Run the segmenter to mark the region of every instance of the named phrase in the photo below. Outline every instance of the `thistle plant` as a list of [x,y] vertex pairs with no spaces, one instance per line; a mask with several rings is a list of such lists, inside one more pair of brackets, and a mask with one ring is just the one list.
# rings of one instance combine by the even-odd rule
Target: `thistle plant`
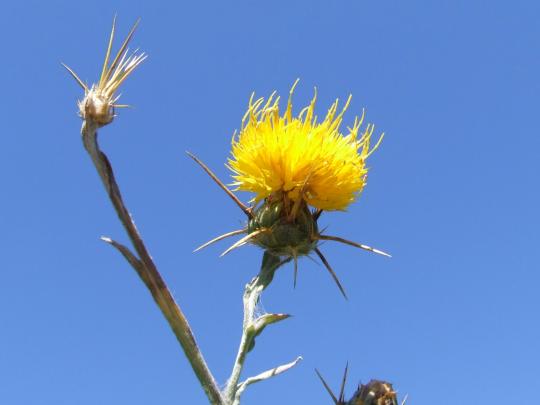
[[260,313],[259,302],[262,293],[271,283],[277,270],[288,262],[294,263],[294,284],[296,284],[299,257],[314,255],[321,260],[342,293],[346,297],[344,288],[320,249],[320,241],[336,241],[385,256],[390,256],[383,251],[340,237],[321,233],[317,222],[323,211],[345,210],[359,195],[366,185],[367,175],[366,160],[381,142],[382,135],[374,147],[370,147],[373,125],[368,125],[361,131],[363,116],[356,119],[346,135],[339,132],[342,118],[350,102],[350,96],[342,110],[338,114],[338,102],[333,103],[323,121],[319,122],[314,114],[316,98],[295,117],[292,111],[292,96],[296,82],[291,89],[285,113],[281,116],[279,112],[279,98],[273,94],[267,100],[251,98],[239,132],[233,137],[231,154],[227,166],[232,170],[233,184],[236,189],[255,193],[249,204],[245,204],[195,155],[188,153],[227,194],[246,215],[246,226],[217,237],[199,247],[196,251],[228,237],[242,235],[234,244],[224,251],[222,255],[247,244],[253,244],[264,250],[260,272],[245,286],[243,298],[244,310],[241,339],[229,378],[220,389],[199,348],[187,319],[158,270],[126,206],[115,178],[112,165],[98,143],[98,130],[114,121],[117,110],[128,105],[118,103],[120,86],[147,57],[137,51],[130,53],[128,47],[138,24],[137,20],[113,58],[112,51],[115,34],[115,17],[112,27],[99,80],[89,87],[69,66],[63,65],[84,91],[84,96],[78,103],[79,113],[83,121],[81,132],[83,144],[97,171],[113,206],[130,239],[132,247],[125,246],[108,237],[101,237],[105,242],[113,246],[131,265],[147,288],[169,324],[211,404],[216,405],[240,405],[241,396],[248,386],[285,372],[297,364],[302,357],[241,380],[242,372],[248,353],[254,348],[255,340],[268,325],[287,319],[290,315],[283,313]]

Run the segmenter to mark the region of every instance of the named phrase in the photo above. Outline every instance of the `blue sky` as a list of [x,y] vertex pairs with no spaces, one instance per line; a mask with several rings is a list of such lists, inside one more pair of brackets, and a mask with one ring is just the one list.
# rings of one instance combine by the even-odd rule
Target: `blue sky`
[[127,241],[80,141],[76,102],[82,92],[59,64],[64,61],[89,83],[98,76],[113,15],[117,12],[120,37],[139,16],[143,19],[133,42],[150,56],[123,88],[122,101],[134,105],[100,132],[101,144],[113,162],[125,199],[160,270],[189,319],[208,363],[221,384],[227,379],[236,351],[241,328],[243,286],[257,271],[262,253],[254,247],[243,248],[222,259],[218,258],[226,243],[192,255],[192,248],[216,235],[239,227],[244,215],[183,152],[192,150],[227,182],[230,176],[224,165],[229,153],[231,134],[238,128],[252,90],[263,97],[275,90],[285,95],[296,78],[301,79],[294,98],[297,111],[310,101],[315,85],[319,92],[318,113],[323,114],[334,99],[354,94],[345,125],[366,107],[367,120],[387,135],[379,150],[371,156],[368,184],[360,199],[345,213],[326,213],[320,221],[330,232],[392,252],[391,260],[329,242],[321,247],[349,293],[345,302],[321,265],[302,259],[297,287],[293,290],[291,266],[282,269],[262,298],[266,311],[292,313],[294,317],[265,331],[247,362],[245,377],[303,355],[304,361],[288,373],[249,388],[243,404],[331,403],[313,370],[316,366],[336,390],[346,361],[350,363],[349,396],[358,382],[376,378],[388,380],[415,405],[528,402],[540,386],[539,270],[538,105],[540,61],[540,5],[535,1],[310,1],[153,2],[97,1],[89,3],[52,1],[4,3],[0,23],[2,38],[3,130],[0,165],[4,195],[0,216],[3,265],[0,287],[0,403],[14,405],[61,404],[205,404],[205,397],[165,321],[137,277],[118,254],[98,239],[102,234]]

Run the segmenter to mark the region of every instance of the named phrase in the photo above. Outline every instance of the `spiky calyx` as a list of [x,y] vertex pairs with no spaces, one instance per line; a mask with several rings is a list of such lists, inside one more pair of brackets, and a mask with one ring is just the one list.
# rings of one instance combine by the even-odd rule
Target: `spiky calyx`
[[306,204],[301,204],[294,216],[291,216],[288,211],[284,200],[280,198],[268,198],[253,212],[253,216],[248,223],[248,234],[258,231],[263,231],[253,238],[252,242],[272,254],[278,256],[296,257],[309,254],[316,248],[317,242],[318,229],[317,222]]
[[198,251],[212,244],[228,237],[246,233],[246,235],[236,242],[220,255],[223,256],[235,249],[250,243],[259,246],[268,254],[283,258],[287,261],[293,260],[294,266],[294,284],[296,285],[298,266],[298,258],[314,252],[322,262],[345,298],[346,294],[336,274],[318,247],[318,242],[323,240],[339,242],[386,256],[390,256],[383,251],[339,237],[319,234],[317,221],[322,211],[321,209],[311,212],[306,201],[302,199],[292,200],[287,193],[279,191],[273,193],[266,197],[261,205],[254,207],[249,207],[243,204],[226,185],[221,182],[218,178],[205,164],[192,154],[188,152],[189,156],[195,160],[204,170],[227,194],[242,210],[248,218],[248,227],[225,233],[199,246],[195,251]]

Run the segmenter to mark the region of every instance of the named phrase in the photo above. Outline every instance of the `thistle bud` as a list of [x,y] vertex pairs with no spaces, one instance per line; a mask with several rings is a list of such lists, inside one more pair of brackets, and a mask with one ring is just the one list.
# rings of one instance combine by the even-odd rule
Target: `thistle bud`
[[294,216],[291,216],[287,209],[285,202],[282,198],[267,198],[262,205],[255,210],[252,217],[248,223],[248,234],[258,231],[267,231],[258,233],[251,241],[269,252],[277,256],[285,256],[296,257],[309,254],[312,250],[316,248],[317,242],[318,228],[317,223],[306,204],[301,204]]

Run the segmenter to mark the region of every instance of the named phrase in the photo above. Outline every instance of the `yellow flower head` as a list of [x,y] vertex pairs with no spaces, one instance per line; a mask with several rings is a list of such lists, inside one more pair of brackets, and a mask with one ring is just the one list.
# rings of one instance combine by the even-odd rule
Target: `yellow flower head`
[[370,150],[370,140],[374,127],[369,124],[359,138],[358,133],[364,117],[356,118],[352,127],[348,129],[348,134],[344,135],[339,131],[343,115],[349,105],[351,97],[349,97],[342,111],[338,114],[338,100],[333,103],[323,121],[319,123],[314,113],[316,94],[309,105],[303,109],[297,117],[293,117],[291,100],[296,82],[291,89],[285,114],[280,117],[279,106],[279,98],[272,94],[266,102],[261,98],[255,101],[251,97],[247,113],[243,118],[241,131],[232,140],[232,156],[229,160],[229,165],[234,173],[235,185],[238,189],[255,193],[255,202],[276,194],[281,194],[298,204],[302,200],[313,207],[323,210],[344,210],[355,199],[365,186],[368,169],[365,164],[366,159],[381,141],[382,137],[374,148]]

